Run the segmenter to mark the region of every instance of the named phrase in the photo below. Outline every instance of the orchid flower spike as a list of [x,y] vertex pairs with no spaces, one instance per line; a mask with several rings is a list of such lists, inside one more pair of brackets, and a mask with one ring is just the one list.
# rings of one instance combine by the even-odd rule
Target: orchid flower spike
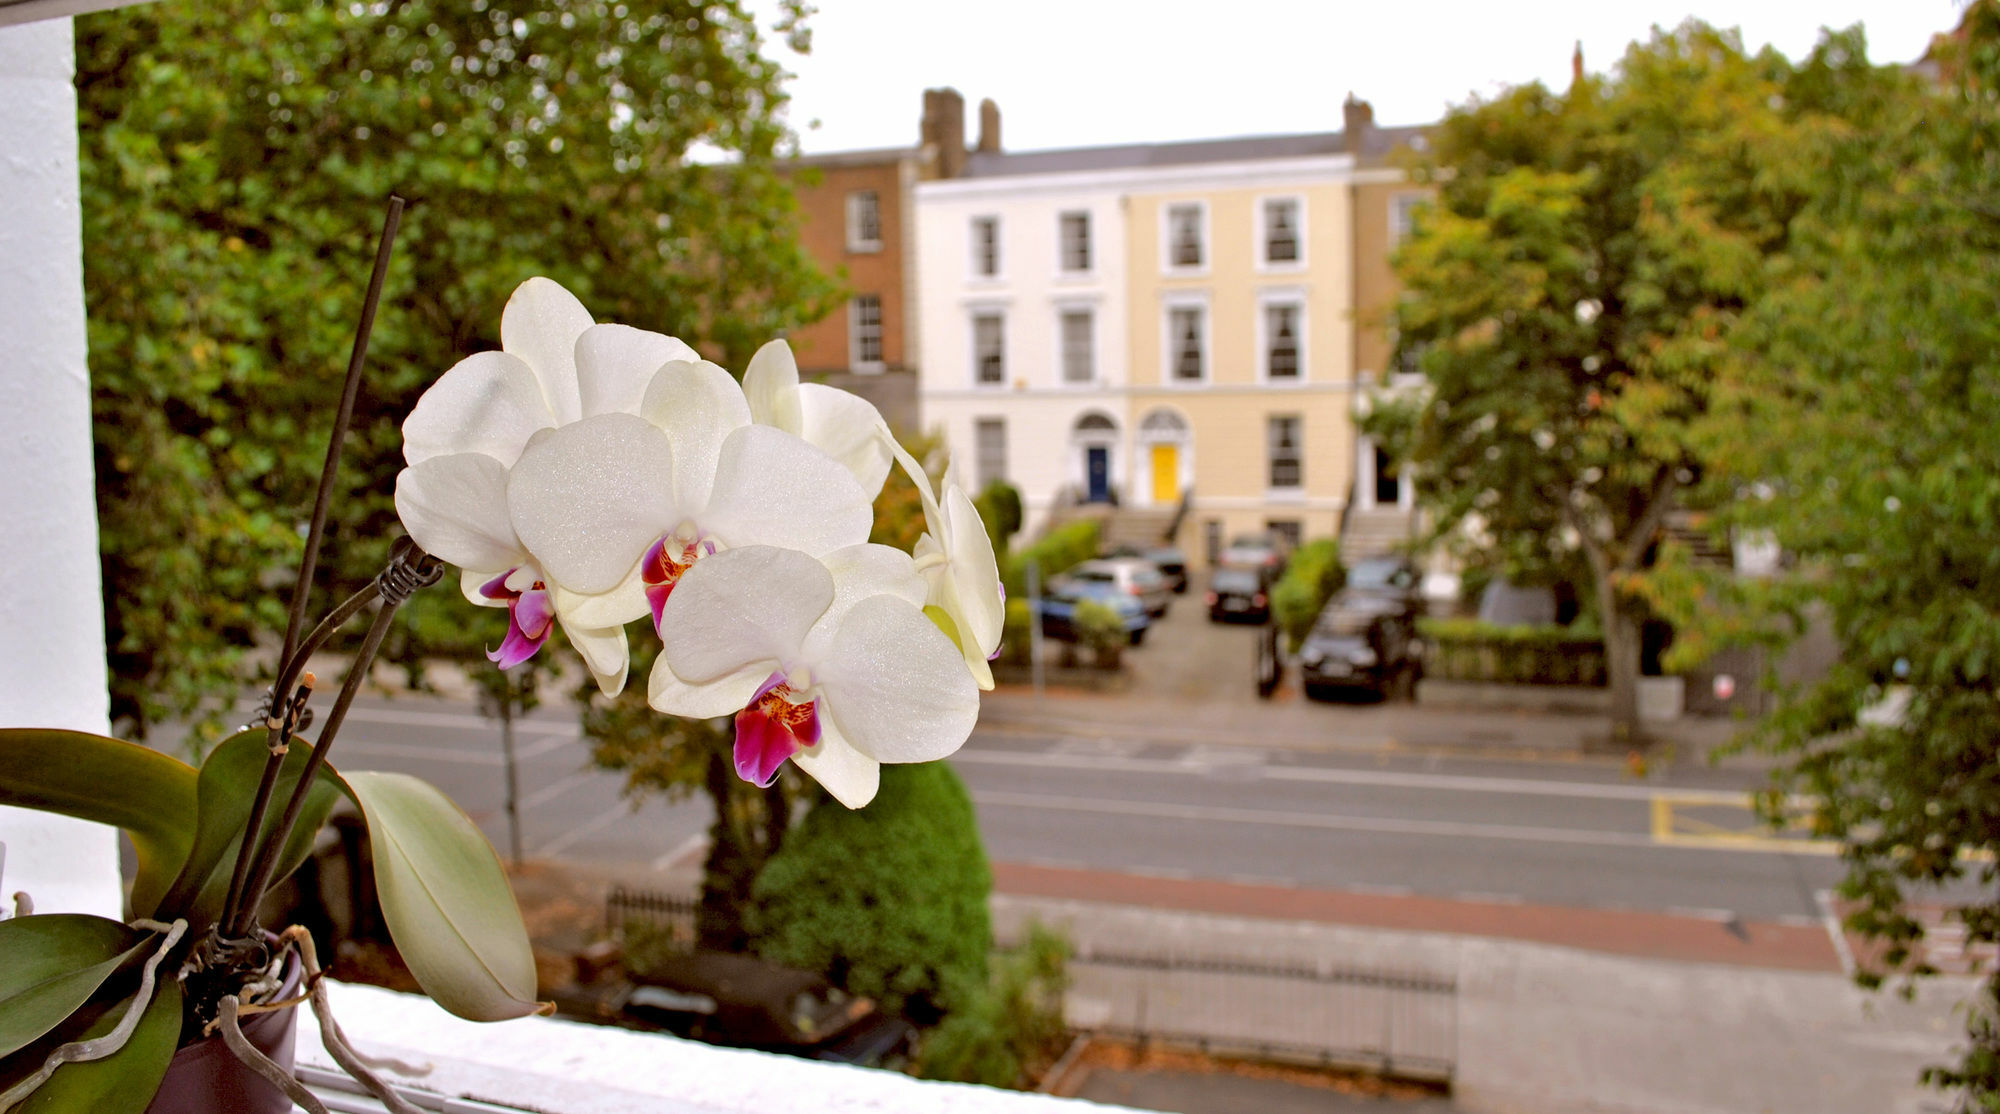
[[792,550],[757,545],[723,551],[697,562],[684,576],[665,608],[666,625],[691,635],[669,640],[654,667],[648,701],[657,711],[696,718],[735,714],[737,771],[748,781],[768,786],[788,757],[850,809],[864,806],[878,791],[880,763],[935,761],[958,750],[975,725],[980,697],[956,647],[923,611],[924,585],[909,556],[889,547],[859,544],[817,558]]
[[630,663],[623,629],[573,614],[576,594],[547,573],[514,530],[507,495],[511,471],[536,436],[595,414],[637,411],[653,372],[668,361],[694,359],[693,349],[677,339],[619,325],[597,325],[577,298],[548,278],[531,278],[515,290],[502,315],[500,351],[478,353],[454,365],[422,396],[403,427],[406,468],[397,479],[396,506],[406,529],[422,548],[461,569],[461,592],[475,604],[509,607],[511,627],[504,643],[488,655],[505,669],[530,658],[559,624],[607,695],[621,690]]
[[773,426],[807,440],[847,467],[871,498],[879,494],[891,466],[894,439],[876,407],[856,394],[821,384],[801,383],[795,358],[785,339],[774,339],[761,347],[746,368],[741,382],[755,422]]

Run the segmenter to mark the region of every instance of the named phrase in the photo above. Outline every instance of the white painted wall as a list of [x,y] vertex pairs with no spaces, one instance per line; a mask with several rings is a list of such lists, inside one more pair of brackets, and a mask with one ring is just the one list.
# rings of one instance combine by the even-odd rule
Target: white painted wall
[[[916,190],[920,347],[925,356],[921,381],[923,419],[927,427],[942,429],[951,455],[969,482],[975,473],[975,420],[996,417],[1007,424],[1007,476],[1022,491],[1028,522],[1036,524],[1060,487],[1083,483],[1081,458],[1070,436],[1077,417],[1096,409],[1119,424],[1119,439],[1111,454],[1113,485],[1129,484],[1124,468],[1131,437],[1120,392],[1128,380],[1126,246],[1122,179],[1094,172],[919,183]],[[998,309],[1006,319],[1006,381],[998,386],[975,383],[971,318],[981,309]],[[1090,310],[1095,320],[1094,382],[1077,384],[1063,382],[1060,314],[1070,308]],[[1059,216],[1076,210],[1090,213],[1092,266],[1086,274],[1061,271]],[[1000,219],[1001,263],[997,279],[973,274],[971,221],[986,215]]]
[[[0,29],[0,219],[0,333],[8,357],[0,368],[0,569],[6,569],[7,590],[0,593],[0,725],[56,727],[103,732],[109,729],[85,330],[72,25],[66,18]],[[108,827],[0,807],[0,840],[7,848],[0,905],[11,908],[11,894],[26,890],[39,911],[79,911],[120,916],[122,901],[115,834]]]

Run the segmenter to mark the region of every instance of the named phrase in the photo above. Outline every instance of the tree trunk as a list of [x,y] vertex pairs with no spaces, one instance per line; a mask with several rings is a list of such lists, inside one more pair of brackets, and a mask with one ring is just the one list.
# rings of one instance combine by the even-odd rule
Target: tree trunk
[[1610,743],[1615,749],[1635,745],[1642,741],[1638,709],[1641,645],[1640,624],[1620,603],[1611,575],[1600,573],[1597,593],[1603,636],[1610,707]]

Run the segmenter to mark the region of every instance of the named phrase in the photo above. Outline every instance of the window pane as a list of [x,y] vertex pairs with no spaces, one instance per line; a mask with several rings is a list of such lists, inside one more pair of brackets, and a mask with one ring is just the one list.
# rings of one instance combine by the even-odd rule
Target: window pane
[[882,362],[882,326],[880,297],[876,295],[857,295],[851,305],[851,319],[854,363],[863,364],[877,364]]
[[1302,486],[1301,419],[1297,416],[1274,416],[1269,419],[1269,486],[1273,488],[1296,488]]
[[1060,218],[1061,230],[1062,268],[1066,271],[1088,271],[1091,265],[1090,224],[1088,212],[1064,213]]
[[858,247],[879,245],[881,237],[879,199],[876,191],[857,191],[849,195],[849,218],[848,237],[850,245]]
[[990,277],[998,274],[998,257],[999,251],[997,218],[975,218],[972,227],[974,270],[977,275]]
[[1177,267],[1199,267],[1203,262],[1203,246],[1201,240],[1201,213],[1198,206],[1176,206],[1169,211],[1169,224],[1171,232],[1171,263]]
[[1202,331],[1202,312],[1199,308],[1184,307],[1171,310],[1170,325],[1171,340],[1173,347],[1173,375],[1176,380],[1199,380],[1204,377]]
[[1286,200],[1267,202],[1265,207],[1266,221],[1266,260],[1273,263],[1298,261],[1299,255],[1296,214],[1297,202]]
[[979,485],[982,489],[991,482],[1006,480],[1006,438],[1004,420],[997,418],[980,418],[975,423],[977,477]]
[[1092,315],[1089,311],[1067,311],[1061,317],[1063,377],[1066,382],[1090,382],[1094,377],[1094,365]]
[[1003,318],[998,315],[987,314],[974,317],[974,339],[976,380],[981,383],[995,384],[1005,382]]
[[1299,358],[1298,333],[1299,306],[1286,304],[1266,306],[1267,354],[1267,376],[1273,379],[1296,379],[1299,374]]

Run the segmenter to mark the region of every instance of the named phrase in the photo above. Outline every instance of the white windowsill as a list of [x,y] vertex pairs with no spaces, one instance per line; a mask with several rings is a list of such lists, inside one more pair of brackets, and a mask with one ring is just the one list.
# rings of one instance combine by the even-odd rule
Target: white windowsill
[[[554,1114],[758,1114],[774,1111],[811,1110],[818,1114],[1078,1114],[1125,1109],[971,1085],[921,1081],[896,1073],[711,1046],[664,1035],[534,1017],[484,1025],[455,1018],[423,997],[329,981],[333,1009],[343,1031],[364,1053],[429,1066],[427,1073],[406,1078],[384,1071],[386,1080],[433,1094],[494,1104],[502,1110],[531,1110]],[[319,1042],[319,1028],[309,1010],[299,1010],[297,1057],[300,1067],[339,1071]]]

